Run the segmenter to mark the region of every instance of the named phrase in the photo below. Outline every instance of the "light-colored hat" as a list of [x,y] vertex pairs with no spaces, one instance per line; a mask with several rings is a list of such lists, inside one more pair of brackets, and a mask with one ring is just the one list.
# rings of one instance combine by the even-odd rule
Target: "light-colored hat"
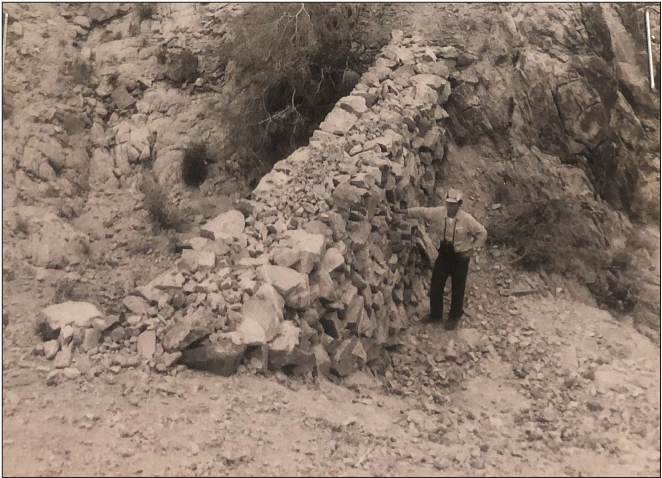
[[462,199],[462,191],[455,189],[449,189],[446,193],[445,197],[445,201],[451,203],[457,203],[461,201]]

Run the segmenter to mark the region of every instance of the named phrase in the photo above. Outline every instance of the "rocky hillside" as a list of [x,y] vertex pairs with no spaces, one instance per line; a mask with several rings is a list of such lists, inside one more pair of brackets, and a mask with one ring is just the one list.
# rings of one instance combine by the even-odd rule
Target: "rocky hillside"
[[[598,61],[597,56],[581,51],[564,61],[553,50],[540,53],[535,43],[522,42],[521,54],[511,58],[500,88],[486,88],[483,83],[504,60],[486,54],[479,59],[463,49],[394,31],[390,42],[348,97],[342,98],[313,135],[309,145],[276,164],[254,190],[250,200],[208,222],[179,246],[184,250],[175,268],[132,290],[113,315],[90,307],[73,316],[73,302],[53,306],[43,312],[46,333],[48,353],[61,368],[69,366],[73,347],[89,351],[96,361],[123,345],[146,362],[142,365],[163,371],[179,362],[230,376],[243,363],[253,368],[344,377],[365,366],[382,367],[384,346],[413,318],[424,315],[430,266],[436,255],[437,231],[427,231],[424,225],[402,221],[400,209],[433,203],[438,186],[461,183],[476,217],[490,226],[502,219],[497,186],[505,184],[509,194],[504,209],[530,199],[563,197],[596,213],[584,218],[588,223],[567,222],[598,238],[598,247],[607,247],[607,262],[623,252],[635,226],[601,202],[604,191],[589,169],[575,166],[577,161],[545,145],[578,143],[586,147],[573,152],[575,159],[595,150],[607,134],[627,134],[621,125],[604,120],[615,116],[638,127],[640,142],[645,138],[634,109],[620,92],[618,76],[613,77],[616,110],[606,110],[588,76],[577,76],[570,93],[554,82],[547,86],[556,106],[533,100],[543,81],[567,77],[572,64],[576,75],[590,70],[577,65]],[[116,137],[116,151],[132,151],[147,158],[153,146],[159,154],[154,164],[178,152],[147,144],[148,126],[137,129],[128,122],[119,122]],[[572,277],[548,276],[534,274],[530,287],[574,290],[575,298],[595,302]],[[659,325],[659,303],[642,287],[634,300],[637,323]],[[551,142],[529,128],[544,114],[564,119],[563,136]],[[505,90],[521,93],[507,120],[489,116],[502,104]],[[578,252],[576,260],[585,278],[605,271]],[[610,18],[608,6],[598,12],[580,12],[582,18]],[[524,115],[524,100],[540,109],[540,114]],[[576,103],[592,104],[578,115],[569,113]],[[466,144],[469,138],[481,138],[482,152]],[[516,73],[530,79],[524,84],[510,84]],[[649,289],[659,288],[659,279],[649,272]],[[542,30],[526,31],[522,38],[538,38]],[[618,157],[627,172],[630,157],[624,153]],[[646,90],[638,89],[637,97],[655,100]],[[147,97],[141,108],[150,113],[153,104]],[[608,32],[617,29],[604,20]],[[157,176],[157,180],[168,185],[169,179]],[[539,59],[534,68],[528,56]],[[160,107],[157,120],[167,111]],[[496,43],[508,47],[507,39]]]
[[[215,162],[226,142],[223,110],[236,92],[231,70],[221,70],[213,45],[230,40],[240,4],[6,4],[10,17],[3,102],[3,406],[5,474],[276,474],[457,475],[516,475],[659,474],[659,256],[659,186],[659,93],[649,93],[640,35],[642,5],[398,4],[379,23],[390,32],[389,41],[349,94],[339,100],[305,145],[275,164],[264,178],[235,157]],[[490,229],[490,244],[472,260],[467,291],[469,313],[456,332],[422,324],[437,232],[401,216],[405,207],[437,204],[434,189],[459,186],[465,193],[465,208]],[[180,164],[194,152],[210,172],[199,189],[187,187]],[[651,8],[656,49],[659,53],[659,9]]]

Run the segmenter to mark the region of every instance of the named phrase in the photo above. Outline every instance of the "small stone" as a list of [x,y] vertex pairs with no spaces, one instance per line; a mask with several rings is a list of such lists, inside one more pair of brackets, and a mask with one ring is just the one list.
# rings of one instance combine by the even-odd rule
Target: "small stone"
[[135,355],[131,355],[125,358],[124,367],[131,368],[137,367],[139,366],[141,362],[141,358]]
[[74,334],[74,329],[71,325],[66,325],[62,327],[59,335],[59,339],[61,344],[65,344],[67,343],[73,338]]
[[84,16],[76,16],[72,19],[72,23],[86,29],[90,29],[91,27],[91,23],[90,19]]
[[51,360],[55,357],[58,352],[60,348],[60,344],[59,344],[58,340],[51,340],[44,343],[44,352],[46,359]]
[[101,336],[101,332],[94,328],[87,328],[84,333],[84,338],[81,347],[83,351],[88,351],[92,348],[98,345]]
[[92,320],[92,327],[100,332],[103,332],[107,327],[106,320],[105,320],[101,318],[97,318]]
[[81,372],[76,368],[75,368],[68,367],[63,369],[62,374],[68,379],[74,379],[80,376]]
[[72,361],[72,344],[70,343],[57,353],[54,360],[54,368],[65,368],[70,366]]
[[147,330],[138,336],[137,344],[137,350],[139,355],[145,359],[149,360],[153,357],[156,350],[156,335],[155,331],[151,330]]
[[127,109],[135,104],[136,100],[127,90],[125,86],[120,86],[114,90],[111,94],[112,99],[120,110]]
[[168,368],[172,366],[182,355],[182,353],[180,352],[177,352],[173,353],[164,353],[162,356],[162,362],[164,366]]

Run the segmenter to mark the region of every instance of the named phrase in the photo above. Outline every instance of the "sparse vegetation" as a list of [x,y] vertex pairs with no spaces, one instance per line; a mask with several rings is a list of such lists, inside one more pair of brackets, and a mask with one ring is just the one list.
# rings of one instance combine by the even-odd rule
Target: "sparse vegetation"
[[151,3],[147,2],[143,3],[135,3],[136,12],[140,21],[150,19],[156,14],[157,6],[155,3]]
[[71,60],[64,63],[63,74],[71,78],[75,84],[79,84],[85,86],[89,85],[93,72],[93,68],[91,64],[79,57],[76,57]]
[[53,304],[57,304],[69,301],[87,301],[91,295],[87,285],[75,279],[62,279],[56,286],[52,302]]
[[243,92],[236,97],[229,112],[231,125],[229,150],[258,164],[269,165],[285,156],[297,147],[306,143],[311,133],[342,95],[348,92],[347,78],[359,76],[346,73],[362,69],[365,59],[359,46],[370,42],[364,38],[365,32],[359,25],[372,7],[361,4],[319,4],[297,3],[281,4],[267,3],[252,5],[241,20],[230,57],[236,65],[234,76]]
[[140,189],[144,196],[143,200],[145,208],[153,225],[157,228],[163,230],[168,230],[172,229],[179,232],[183,229],[183,219],[177,209],[173,206],[169,200],[166,192],[151,175],[146,175],[141,184]]
[[29,228],[29,222],[27,218],[21,216],[17,217],[16,222],[14,226],[14,233],[17,234],[22,234],[26,236],[28,236],[30,231]]
[[546,198],[535,201],[524,202],[512,207],[490,222],[488,229],[491,241],[513,247],[518,257],[515,263],[528,270],[542,270],[548,273],[556,273],[577,279],[589,289],[599,303],[615,311],[624,312],[632,310],[634,306],[635,286],[625,273],[631,260],[625,251],[612,258],[608,253],[606,241],[600,230],[601,212],[593,209],[587,204],[565,197],[561,198]]
[[198,188],[207,178],[209,168],[207,163],[211,162],[209,155],[209,151],[207,147],[204,143],[194,143],[185,149],[182,159],[181,168],[182,179],[187,186]]

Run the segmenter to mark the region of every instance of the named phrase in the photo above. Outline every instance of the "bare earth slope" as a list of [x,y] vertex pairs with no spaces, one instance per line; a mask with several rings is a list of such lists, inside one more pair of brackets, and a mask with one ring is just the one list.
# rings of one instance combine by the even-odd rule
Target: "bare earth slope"
[[[9,316],[9,325],[3,329],[3,476],[204,476],[208,475],[359,476],[645,476],[660,475],[660,348],[604,311],[575,302],[565,289],[518,297],[499,295],[499,288],[526,288],[526,277],[512,271],[510,254],[490,248],[473,263],[468,285],[471,316],[453,333],[413,320],[392,351],[392,369],[382,379],[358,372],[337,385],[326,380],[295,381],[279,373],[265,377],[245,373],[227,378],[182,369],[170,375],[147,373],[126,365],[95,377],[52,375],[52,363],[33,353],[40,341],[31,328],[39,309],[51,304],[63,281],[76,273],[84,295],[102,295],[107,305],[123,295],[123,288],[153,277],[170,262],[165,239],[151,238],[138,195],[99,187],[77,222],[97,235],[89,263],[37,277],[43,270],[14,259],[13,252],[30,241],[29,234],[8,234],[9,215],[25,211],[25,204],[11,196],[3,201],[3,315]],[[477,51],[488,36],[492,4],[398,4],[385,24],[423,36],[444,27],[453,40],[466,42],[468,51]],[[14,110],[45,103],[58,89],[44,62],[23,57],[24,72],[12,72],[16,76],[31,74],[30,85],[14,95]],[[33,17],[22,19],[26,33],[54,13],[51,4],[32,4]],[[42,38],[47,61],[58,55],[57,44]],[[3,192],[16,192],[4,177]]]

